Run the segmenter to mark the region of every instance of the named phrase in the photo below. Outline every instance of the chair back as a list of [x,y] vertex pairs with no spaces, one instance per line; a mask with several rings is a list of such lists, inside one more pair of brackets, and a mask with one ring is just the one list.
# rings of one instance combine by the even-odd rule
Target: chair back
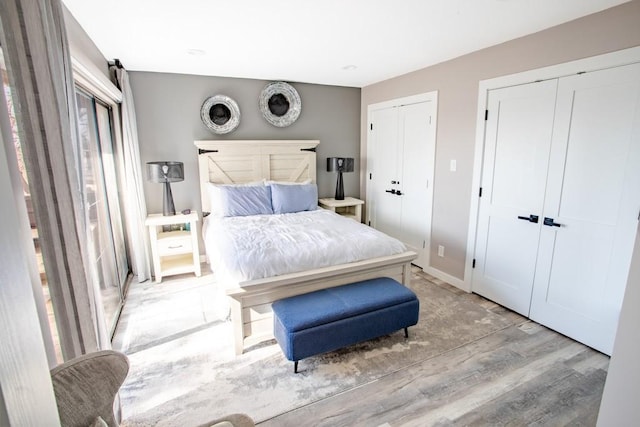
[[62,427],[88,426],[93,424],[99,417],[110,426],[119,426],[119,420],[114,416],[113,405],[119,389],[126,377],[129,370],[129,362],[127,356],[119,352],[111,350],[104,350],[91,353],[75,358],[56,367],[50,371]]

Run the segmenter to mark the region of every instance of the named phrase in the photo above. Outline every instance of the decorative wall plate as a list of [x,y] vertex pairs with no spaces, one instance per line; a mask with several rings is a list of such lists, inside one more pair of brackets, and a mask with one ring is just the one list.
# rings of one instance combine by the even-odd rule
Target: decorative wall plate
[[225,134],[233,131],[238,127],[240,120],[240,110],[236,101],[229,97],[224,95],[215,95],[206,99],[201,108],[201,118],[205,125],[213,132],[217,134]]
[[287,83],[283,82],[272,82],[265,86],[260,95],[259,104],[263,117],[271,124],[278,127],[287,127],[296,121],[300,114],[301,110],[301,99],[296,89]]

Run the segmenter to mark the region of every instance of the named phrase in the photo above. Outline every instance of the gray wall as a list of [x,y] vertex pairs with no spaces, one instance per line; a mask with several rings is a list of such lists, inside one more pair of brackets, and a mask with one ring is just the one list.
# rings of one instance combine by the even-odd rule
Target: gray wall
[[[185,180],[171,185],[177,211],[187,208],[200,210],[200,196],[198,180],[197,155],[193,140],[300,139],[316,139],[321,141],[317,151],[317,183],[320,197],[332,197],[335,191],[336,174],[326,172],[326,158],[333,156],[355,157],[356,161],[356,172],[344,175],[345,195],[359,197],[360,89],[297,83],[291,83],[299,93],[302,101],[302,111],[296,122],[285,128],[278,128],[269,124],[261,115],[258,105],[259,94],[268,81],[257,80],[145,72],[129,72],[137,117],[141,157],[142,162],[168,160],[183,161],[185,166]],[[231,97],[238,103],[241,113],[240,124],[236,130],[226,135],[215,135],[200,120],[200,108],[206,98],[216,94],[223,94]],[[148,213],[162,212],[162,187],[158,184],[145,182],[145,194]]]
[[[366,154],[367,134],[367,105],[430,91],[438,91],[439,96],[436,158],[431,250],[431,266],[456,278],[463,279],[464,273],[472,177],[479,81],[623,49],[640,45],[640,0],[631,2],[528,36],[466,55],[444,63],[362,88],[362,112],[361,125],[362,145],[361,152]],[[436,250],[439,244],[445,246],[446,257],[437,257]],[[457,160],[457,172],[449,172],[449,162],[453,159]],[[363,195],[366,182],[363,178],[361,191]]]

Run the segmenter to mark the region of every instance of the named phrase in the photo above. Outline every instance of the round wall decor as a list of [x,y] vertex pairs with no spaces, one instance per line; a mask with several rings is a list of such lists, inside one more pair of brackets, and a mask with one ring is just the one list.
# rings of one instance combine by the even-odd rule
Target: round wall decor
[[273,125],[279,127],[287,127],[296,121],[300,114],[301,110],[301,99],[296,89],[287,83],[283,82],[272,82],[265,86],[260,95],[259,102],[260,109],[264,118]]
[[240,110],[237,103],[230,97],[223,95],[215,95],[206,99],[201,108],[201,118],[205,125],[213,132],[217,134],[225,134],[233,131],[238,127],[240,120]]

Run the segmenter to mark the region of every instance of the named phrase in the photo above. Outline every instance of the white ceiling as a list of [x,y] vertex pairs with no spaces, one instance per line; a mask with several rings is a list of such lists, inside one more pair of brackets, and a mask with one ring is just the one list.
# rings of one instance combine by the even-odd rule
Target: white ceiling
[[361,87],[432,65],[624,3],[629,0],[235,0],[62,0],[107,59],[119,58],[128,70],[164,72],[299,82],[344,86]]

